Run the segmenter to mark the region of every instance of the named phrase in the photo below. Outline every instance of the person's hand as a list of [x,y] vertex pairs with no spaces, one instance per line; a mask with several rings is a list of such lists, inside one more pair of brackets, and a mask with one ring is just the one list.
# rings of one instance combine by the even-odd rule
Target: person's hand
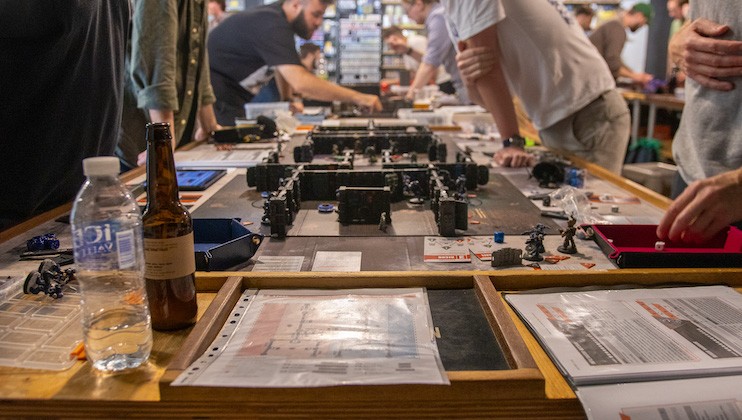
[[197,128],[193,136],[195,141],[205,141],[211,138],[211,133],[218,130],[222,129],[222,126],[218,124],[214,125],[214,126],[207,128],[200,126]]
[[468,48],[460,41],[459,46],[460,51],[456,56],[457,66],[461,76],[466,84],[471,84],[480,77],[490,72],[493,68],[495,64],[495,56],[491,49],[484,47],[476,47]]
[[139,153],[137,157],[137,166],[141,166],[146,164],[147,155],[147,151],[146,150],[144,151]]
[[380,100],[377,95],[363,94],[358,94],[354,100],[354,104],[362,108],[363,112],[379,112],[383,110],[382,105]]
[[386,42],[390,49],[392,49],[395,53],[400,54],[406,54],[408,47],[406,40],[400,38],[394,37],[390,37]]
[[410,102],[415,100],[417,89],[413,89],[410,85],[410,87],[404,97],[405,101],[410,101]]
[[304,105],[302,101],[291,101],[289,104],[289,109],[292,114],[299,114],[303,113],[304,109]]
[[659,238],[688,243],[701,243],[708,240],[730,224],[742,220],[742,168],[692,183],[671,205],[659,224],[656,233]]
[[515,147],[506,147],[497,151],[494,156],[495,163],[504,167],[524,167],[533,165],[535,161],[534,157],[521,148]]
[[641,84],[642,86],[646,85],[651,81],[652,81],[654,77],[652,74],[646,73],[635,73],[633,80],[637,83]]
[[734,89],[734,84],[721,78],[742,76],[742,41],[717,39],[721,36],[729,32],[730,28],[726,25],[721,25],[706,19],[700,18],[682,28],[671,40],[669,49],[673,62],[691,79],[708,88],[725,91]]

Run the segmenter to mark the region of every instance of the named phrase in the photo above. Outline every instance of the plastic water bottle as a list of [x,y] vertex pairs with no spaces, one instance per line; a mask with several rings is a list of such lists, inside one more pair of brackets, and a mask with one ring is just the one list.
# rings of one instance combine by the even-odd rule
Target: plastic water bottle
[[71,218],[77,276],[81,286],[83,317],[83,330],[86,355],[95,368],[104,371],[118,371],[139,366],[148,359],[152,346],[152,333],[150,316],[144,284],[144,265],[142,223],[140,211],[130,192],[118,178],[119,160],[115,157],[96,157],[83,160],[84,173],[88,177],[74,201]]

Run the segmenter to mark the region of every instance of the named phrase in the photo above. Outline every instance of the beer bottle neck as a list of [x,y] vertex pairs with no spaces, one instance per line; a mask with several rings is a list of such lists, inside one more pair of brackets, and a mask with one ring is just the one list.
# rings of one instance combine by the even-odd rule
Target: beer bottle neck
[[148,208],[163,206],[173,203],[179,203],[178,186],[171,141],[168,130],[168,136],[162,136],[153,135],[147,137],[147,192]]

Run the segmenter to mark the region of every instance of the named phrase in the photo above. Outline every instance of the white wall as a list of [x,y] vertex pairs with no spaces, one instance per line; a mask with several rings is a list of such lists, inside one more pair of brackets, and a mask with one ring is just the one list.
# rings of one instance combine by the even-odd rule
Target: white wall
[[[646,25],[635,32],[627,31],[627,40],[622,53],[622,59],[627,66],[634,71],[640,72],[644,72],[646,67],[646,60],[648,37],[649,30]],[[634,4],[639,3],[635,0],[625,0],[621,2],[621,8],[628,11]]]

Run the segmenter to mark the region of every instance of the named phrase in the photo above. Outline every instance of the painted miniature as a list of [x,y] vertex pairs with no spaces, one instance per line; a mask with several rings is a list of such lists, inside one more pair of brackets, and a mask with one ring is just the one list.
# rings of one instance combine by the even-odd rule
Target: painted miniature
[[569,254],[574,254],[577,252],[576,245],[574,239],[577,230],[575,226],[577,220],[571,215],[568,221],[566,229],[560,229],[561,236],[564,238],[563,244],[558,247],[557,250],[562,253]]
[[523,233],[529,235],[529,237],[526,241],[526,245],[525,252],[522,258],[529,261],[541,261],[544,259],[540,254],[546,251],[545,250],[543,243],[546,227],[545,225],[538,223],[532,230]]

